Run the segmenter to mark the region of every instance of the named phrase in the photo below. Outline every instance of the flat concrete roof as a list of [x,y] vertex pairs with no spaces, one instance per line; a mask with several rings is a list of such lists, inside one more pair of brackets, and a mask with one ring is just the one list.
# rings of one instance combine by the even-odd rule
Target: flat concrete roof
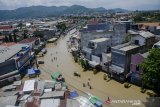
[[3,61],[7,60],[13,56],[21,50],[23,46],[27,46],[23,44],[15,44],[17,45],[9,46],[10,47],[4,46],[0,46],[0,63],[5,62]]
[[99,43],[100,42],[109,41],[111,39],[109,38],[97,38],[99,39],[89,40],[92,42]]
[[131,50],[140,46],[136,45],[129,45],[124,47],[123,47],[118,50],[126,51]]

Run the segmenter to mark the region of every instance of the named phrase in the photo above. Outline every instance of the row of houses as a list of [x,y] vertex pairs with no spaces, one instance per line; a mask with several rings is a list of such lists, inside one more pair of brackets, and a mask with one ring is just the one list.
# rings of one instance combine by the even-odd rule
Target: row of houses
[[[139,30],[131,29],[131,27],[127,27],[133,23],[123,22],[121,20],[121,24],[120,22],[115,22],[112,26],[107,23],[100,23],[88,24],[87,27],[83,28],[80,32],[80,45],[79,49],[81,50],[83,57],[87,59],[89,62],[90,67],[94,67],[98,65],[101,65],[102,69],[103,70],[107,72],[112,77],[122,82],[129,78],[130,78],[132,82],[136,83],[141,86],[141,77],[142,71],[139,67],[138,64],[140,64],[147,56],[146,52],[154,46],[154,47],[158,47],[159,46],[154,43],[156,42],[155,35],[148,31],[144,30]],[[127,43],[125,40],[126,36],[126,32],[129,36],[129,40]],[[140,56],[141,56],[143,60],[139,60],[139,58],[133,58]]]

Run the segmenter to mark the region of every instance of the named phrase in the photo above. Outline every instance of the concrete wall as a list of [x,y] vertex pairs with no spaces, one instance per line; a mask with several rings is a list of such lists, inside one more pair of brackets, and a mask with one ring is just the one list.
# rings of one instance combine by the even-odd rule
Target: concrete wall
[[135,44],[135,40],[138,40],[139,42],[140,47],[141,46],[145,45],[145,41],[146,43],[145,38],[141,37],[143,36],[137,35],[136,36],[132,36],[131,41],[134,45]]
[[0,76],[11,72],[15,70],[17,70],[15,60],[13,59],[11,60],[0,63]]

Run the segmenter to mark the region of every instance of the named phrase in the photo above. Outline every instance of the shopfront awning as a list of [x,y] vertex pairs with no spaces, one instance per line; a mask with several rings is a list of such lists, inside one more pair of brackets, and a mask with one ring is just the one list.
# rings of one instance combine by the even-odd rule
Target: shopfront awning
[[100,64],[94,61],[89,61],[89,64],[91,67],[95,67]]
[[120,74],[124,72],[124,69],[115,65],[111,65],[110,69],[111,73],[115,73]]

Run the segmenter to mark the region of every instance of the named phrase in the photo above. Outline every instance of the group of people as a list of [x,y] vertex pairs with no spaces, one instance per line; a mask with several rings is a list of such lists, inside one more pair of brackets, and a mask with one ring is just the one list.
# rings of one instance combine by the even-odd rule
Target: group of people
[[[90,90],[91,89],[93,88],[91,86],[89,80],[90,82],[90,78],[88,78],[89,81],[87,83],[87,87],[88,85]],[[84,83],[83,82],[83,87],[86,87],[86,84]]]
[[[55,57],[51,59],[52,64],[53,62],[53,61],[58,59],[58,58],[54,56]],[[53,54],[51,52],[51,58]],[[57,50],[56,53],[57,54],[58,54]],[[58,67],[59,67],[58,63],[57,66]]]

